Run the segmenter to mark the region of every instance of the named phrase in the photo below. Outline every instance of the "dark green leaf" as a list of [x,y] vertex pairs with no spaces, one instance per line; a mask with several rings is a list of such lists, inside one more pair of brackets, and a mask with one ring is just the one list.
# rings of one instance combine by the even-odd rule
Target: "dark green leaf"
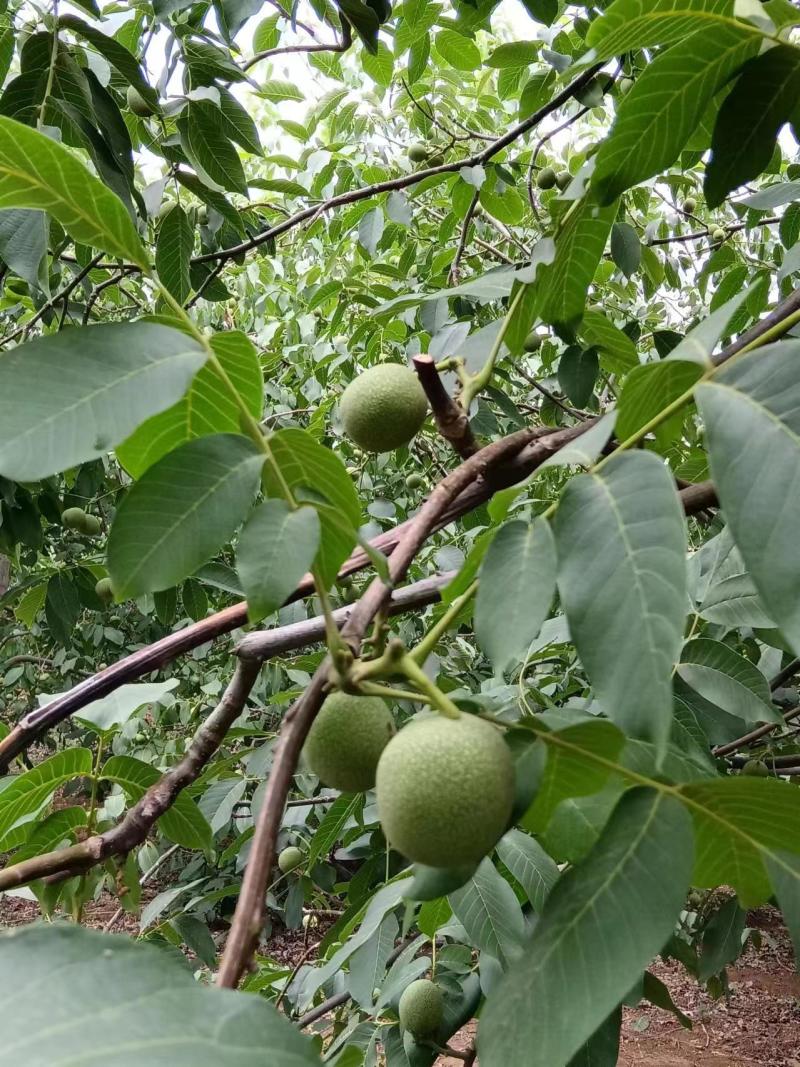
[[59,644],[68,646],[72,643],[74,627],[81,613],[81,606],[76,588],[67,573],[59,572],[48,581],[45,609],[48,625]]
[[31,286],[44,292],[49,295],[49,286],[46,257],[48,236],[47,216],[41,211],[20,209],[0,210],[0,258],[17,274]]
[[176,203],[160,224],[155,253],[155,262],[160,281],[179,303],[183,304],[191,291],[189,264],[194,245],[194,232],[185,211]]
[[793,115],[800,92],[800,52],[793,46],[781,44],[771,48],[746,63],[733,88],[722,103],[714,130],[711,148],[711,159],[707,165],[704,186],[705,197],[710,208],[717,207],[732,190],[758,176],[769,164],[780,128]]
[[559,384],[571,403],[580,408],[587,405],[593,393],[599,370],[599,363],[596,349],[592,348],[585,349],[576,345],[567,347],[561,357],[558,366],[558,376]]

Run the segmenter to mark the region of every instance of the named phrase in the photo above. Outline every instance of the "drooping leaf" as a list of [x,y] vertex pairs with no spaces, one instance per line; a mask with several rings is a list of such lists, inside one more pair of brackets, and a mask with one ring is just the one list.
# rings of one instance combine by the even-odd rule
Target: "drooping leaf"
[[41,211],[18,209],[0,210],[0,257],[12,270],[32,286],[41,290],[49,295],[49,284],[46,259],[48,232],[46,214]]
[[[636,231],[629,223],[621,222],[616,222],[612,225],[610,247],[612,258],[617,267],[629,278],[638,270],[641,263],[642,253],[642,246]],[[608,197],[612,202],[616,197]]]
[[117,511],[108,541],[108,567],[117,597],[122,598],[170,588],[192,574],[229,540],[244,518],[258,487],[264,454],[245,437],[232,434],[215,434],[190,441],[169,453],[146,471],[142,478],[131,488]]
[[479,1057],[513,1067],[548,1067],[568,1061],[606,1019],[669,937],[689,884],[693,852],[691,822],[680,802],[648,788],[629,791],[617,806],[597,846],[584,861],[563,876],[549,896],[529,944],[487,1002],[479,1026]]
[[186,214],[179,204],[175,204],[162,221],[159,230],[155,253],[155,264],[161,282],[178,302],[183,304],[191,291],[189,263],[194,244],[194,232]]
[[765,607],[796,653],[800,653],[800,575],[793,563],[800,510],[800,498],[794,490],[800,462],[800,376],[799,371],[800,341],[788,340],[759,349],[722,368],[711,381],[697,386],[696,395],[708,438],[710,471],[733,536]]
[[[325,582],[332,583],[341,564],[354,546],[361,515],[361,506],[352,480],[348,475],[338,456],[318,443],[305,431],[296,429],[279,430],[268,439],[270,451],[274,462],[265,468],[265,481],[271,496],[282,495],[282,483],[286,484],[298,497],[314,503],[319,515],[321,530],[320,547],[316,561]],[[280,469],[279,479],[275,467]]]
[[181,331],[149,322],[105,324],[72,330],[24,344],[0,356],[0,472],[17,480],[32,481],[104,455],[150,416],[166,409],[183,395],[191,379],[207,359],[202,345]]
[[303,576],[310,569],[318,549],[320,537],[320,520],[313,507],[308,506],[292,509],[285,501],[273,499],[264,502],[252,513],[240,536],[237,551],[237,570],[248,601],[249,616],[252,622],[264,618],[281,606]]
[[574,642],[597,696],[608,715],[629,733],[653,742],[663,750],[670,732],[672,712],[671,675],[682,642],[686,589],[684,520],[672,480],[665,465],[653,453],[637,452],[616,456],[596,474],[580,475],[569,482],[555,517],[554,526],[558,556],[558,587]]
[[593,348],[585,349],[578,345],[570,345],[563,353],[559,361],[558,370],[559,385],[571,403],[580,408],[585,407],[589,402],[593,393],[599,370],[598,352]]
[[66,148],[43,134],[5,116],[0,116],[0,208],[19,208],[42,209],[54,217],[78,241],[146,267],[147,257],[131,218],[121,201]]
[[537,634],[551,606],[555,590],[556,557],[554,540],[549,522],[538,520],[531,524],[516,520],[505,524],[494,537],[481,565],[479,586],[475,608],[475,625],[478,642],[494,664],[496,672],[501,673],[507,665],[520,658]]
[[732,190],[758,176],[770,162],[779,128],[794,114],[800,92],[800,53],[795,47],[779,44],[746,63],[733,88],[722,103],[714,130],[711,148],[711,158],[706,168],[704,191],[709,208],[716,208]]

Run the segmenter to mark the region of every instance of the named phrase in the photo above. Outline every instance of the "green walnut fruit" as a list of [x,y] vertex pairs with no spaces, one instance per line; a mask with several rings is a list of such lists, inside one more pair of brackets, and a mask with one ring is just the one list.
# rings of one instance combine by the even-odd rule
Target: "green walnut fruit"
[[443,998],[440,986],[428,979],[418,979],[406,987],[399,1000],[398,1011],[401,1028],[409,1033],[417,1040],[429,1039],[437,1033],[442,1023],[443,1015]]
[[133,113],[140,117],[145,118],[150,117],[154,114],[154,110],[144,97],[133,86],[129,86],[127,90],[127,106]]
[[618,88],[620,95],[627,95],[631,90],[635,84],[632,78],[624,77],[618,82]]
[[304,751],[307,765],[324,785],[345,792],[361,792],[373,787],[379,758],[395,732],[394,722],[387,706],[381,698],[353,695],[342,692],[334,692],[326,699],[309,732]]
[[277,863],[279,868],[282,873],[287,874],[293,871],[302,865],[304,861],[304,856],[301,850],[295,846],[289,846],[281,851],[278,857]]
[[376,783],[379,818],[389,844],[413,862],[447,868],[476,864],[489,852],[506,829],[512,809],[515,788],[513,763],[510,751],[498,729],[486,721],[464,713],[456,720],[437,715],[417,720],[400,731],[385,748],[378,764]]
[[197,210],[197,218],[198,224],[204,226],[208,224],[208,209],[206,205],[201,205]]
[[103,529],[100,521],[95,515],[86,514],[84,520],[83,527],[83,531],[86,535],[94,537],[99,535]]
[[767,777],[771,775],[768,767],[764,761],[755,759],[749,759],[743,766],[741,770],[741,774],[746,776],[761,777]]
[[353,442],[367,451],[379,453],[391,451],[409,442],[419,430],[427,414],[427,398],[416,376],[407,366],[387,362],[368,369],[350,383],[342,395],[340,409],[345,431]]
[[548,166],[541,169],[537,176],[537,185],[539,189],[544,190],[555,188],[557,180],[555,170]]
[[427,164],[431,167],[437,167],[443,165],[445,161],[444,156],[440,153],[436,153],[430,157]]
[[114,598],[114,593],[110,577],[103,577],[95,584],[95,592],[100,600],[107,604],[112,602]]
[[61,520],[63,525],[69,529],[83,531],[86,518],[87,518],[85,511],[77,507],[66,508],[62,513]]
[[523,343],[523,348],[525,352],[531,353],[535,352],[540,348],[542,341],[541,336],[534,331],[533,331],[528,334]]
[[692,215],[696,212],[697,206],[696,200],[692,197],[688,197],[683,201],[682,210],[685,214]]
[[420,163],[426,160],[428,156],[429,150],[426,144],[420,142],[412,144],[408,150],[408,158],[413,163]]
[[415,473],[410,473],[405,480],[406,488],[410,490],[414,490],[422,488],[424,486],[425,482],[424,478],[420,475]]
[[720,227],[715,227],[711,233],[711,239],[715,242],[721,242],[725,240],[727,235],[725,230]]
[[565,170],[566,171],[561,171],[556,174],[556,184],[560,191],[565,191],[572,181],[572,176],[570,172]]

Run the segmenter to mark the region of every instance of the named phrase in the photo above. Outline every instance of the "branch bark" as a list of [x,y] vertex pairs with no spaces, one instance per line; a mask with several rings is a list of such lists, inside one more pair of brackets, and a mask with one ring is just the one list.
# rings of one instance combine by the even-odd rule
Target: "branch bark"
[[468,415],[461,406],[449,395],[442,382],[433,358],[427,354],[421,354],[413,358],[413,364],[421,385],[429,401],[436,426],[442,436],[462,458],[467,459],[477,451],[479,446],[470,427]]

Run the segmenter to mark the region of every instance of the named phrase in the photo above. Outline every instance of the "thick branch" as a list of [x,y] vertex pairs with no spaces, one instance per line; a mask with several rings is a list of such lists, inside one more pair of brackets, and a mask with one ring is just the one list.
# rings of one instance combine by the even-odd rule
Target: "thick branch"
[[478,445],[470,427],[467,413],[448,393],[443,384],[433,358],[427,354],[422,354],[412,358],[416,373],[429,401],[436,426],[442,436],[462,458],[467,459],[478,450]]

